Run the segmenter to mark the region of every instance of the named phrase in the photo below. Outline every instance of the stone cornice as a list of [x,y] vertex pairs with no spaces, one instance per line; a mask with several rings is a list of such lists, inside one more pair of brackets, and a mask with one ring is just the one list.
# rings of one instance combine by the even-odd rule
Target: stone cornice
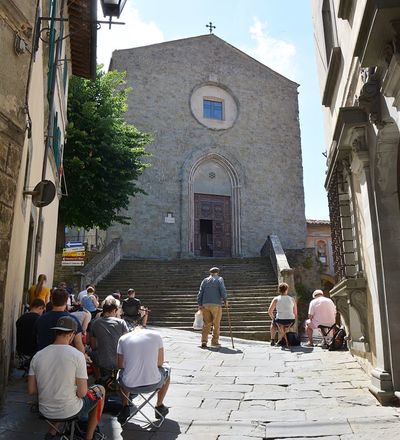
[[350,155],[353,149],[358,147],[354,144],[359,142],[360,130],[364,130],[368,123],[368,116],[365,111],[358,107],[340,107],[332,140],[332,145],[329,152],[328,161],[328,166],[327,175],[325,183],[325,188],[329,188],[329,183],[331,179],[334,168],[338,161]]
[[398,0],[367,0],[354,51],[354,57],[359,57],[361,65],[361,67],[370,67],[384,64],[384,57],[385,47],[393,38],[391,22],[396,19],[400,19],[400,4]]

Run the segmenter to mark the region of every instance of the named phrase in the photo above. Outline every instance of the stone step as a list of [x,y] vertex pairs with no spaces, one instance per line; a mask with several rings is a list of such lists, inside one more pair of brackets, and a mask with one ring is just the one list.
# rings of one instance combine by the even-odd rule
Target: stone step
[[[262,257],[245,259],[203,259],[166,261],[144,260],[133,260],[123,259],[96,288],[96,293],[102,298],[118,289],[125,295],[128,288],[133,287],[142,303],[150,308],[149,324],[189,330],[193,331],[192,326],[195,312],[197,308],[197,294],[201,280],[208,275],[208,268],[214,266],[219,267],[227,285],[233,335],[247,339],[266,340],[270,323],[270,319],[267,313],[267,309],[272,299],[276,295],[277,281],[270,262]],[[226,310],[224,309],[221,324],[221,333],[225,335],[229,334]]]

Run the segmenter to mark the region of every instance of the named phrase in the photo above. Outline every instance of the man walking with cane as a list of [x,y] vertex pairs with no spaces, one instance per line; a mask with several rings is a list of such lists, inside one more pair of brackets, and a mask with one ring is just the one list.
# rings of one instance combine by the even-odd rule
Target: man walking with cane
[[208,337],[212,324],[213,326],[213,333],[211,342],[211,346],[215,348],[221,348],[219,341],[220,327],[220,323],[222,315],[222,304],[227,305],[227,295],[224,283],[223,278],[219,276],[219,268],[213,267],[209,270],[210,276],[204,279],[201,283],[197,298],[198,305],[203,314],[203,321],[204,323],[202,331],[201,348],[207,348]]

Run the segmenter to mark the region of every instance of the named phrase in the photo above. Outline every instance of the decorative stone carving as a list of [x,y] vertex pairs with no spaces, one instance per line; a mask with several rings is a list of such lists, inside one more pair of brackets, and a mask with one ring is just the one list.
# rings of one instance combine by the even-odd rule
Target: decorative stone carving
[[[350,327],[349,310],[349,305],[346,297],[342,296],[343,297],[339,297],[335,298],[335,303],[338,311],[342,317],[344,321],[347,331],[349,332]],[[351,337],[350,333],[348,337]]]
[[369,115],[370,122],[376,125],[378,129],[383,128],[384,124],[382,120],[380,98],[380,82],[377,75],[375,66],[367,69],[362,69],[361,73],[361,77],[364,83],[364,85],[360,91],[360,95],[358,99],[358,103],[359,107],[366,111]]
[[367,315],[367,307],[366,294],[365,290],[354,290],[349,292],[349,302],[351,306],[355,309],[358,315],[362,333],[364,338],[364,342],[368,342],[368,336]]

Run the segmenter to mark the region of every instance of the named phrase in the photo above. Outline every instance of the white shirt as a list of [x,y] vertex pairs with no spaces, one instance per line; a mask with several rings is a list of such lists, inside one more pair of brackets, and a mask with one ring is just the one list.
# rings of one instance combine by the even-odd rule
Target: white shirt
[[127,387],[132,388],[142,386],[157,384],[161,379],[161,375],[158,366],[158,357],[159,351],[163,346],[163,342],[161,336],[155,331],[144,329],[139,327],[135,330],[122,336],[119,340],[117,348],[117,353],[123,355],[124,361],[123,382]]
[[290,296],[286,295],[280,295],[275,298],[277,300],[276,307],[277,312],[276,317],[276,319],[295,319],[295,316],[293,312],[294,303],[294,299]]
[[308,315],[312,316],[312,320],[316,326],[321,325],[331,326],[335,323],[336,319],[336,307],[333,301],[329,298],[325,297],[321,295],[311,301],[309,306],[309,310]]
[[81,303],[82,303],[83,296],[84,298],[87,294],[87,290],[86,289],[84,290],[80,292],[79,291],[78,298],[78,302]]
[[52,344],[36,353],[30,364],[29,376],[35,376],[38,388],[39,402],[39,411],[46,417],[53,419],[61,418],[62,419],[74,416],[80,411],[83,405],[83,400],[76,395],[76,379],[88,379],[87,373],[86,362],[84,355],[74,347],[67,345],[56,345]]

